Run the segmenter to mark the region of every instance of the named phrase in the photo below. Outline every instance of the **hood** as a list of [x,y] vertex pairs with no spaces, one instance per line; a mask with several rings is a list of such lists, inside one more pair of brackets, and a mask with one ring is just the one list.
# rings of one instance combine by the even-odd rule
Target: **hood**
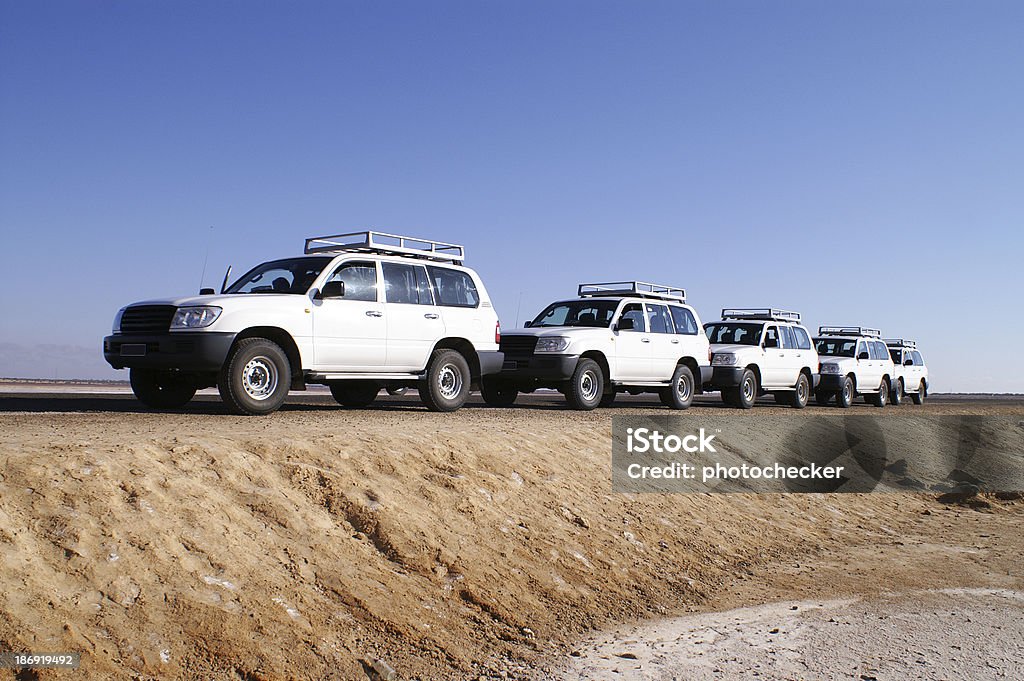
[[828,363],[840,365],[840,366],[852,364],[856,364],[857,358],[841,356],[819,355],[819,363],[824,364]]
[[219,294],[199,295],[150,299],[131,303],[124,307],[131,307],[145,305],[168,305],[178,307],[199,306],[206,305],[223,307],[231,304],[231,301],[247,301],[257,298],[267,298],[298,297],[291,294],[269,294]]
[[718,353],[732,353],[737,355],[762,354],[763,350],[758,346],[739,344],[711,344],[710,347],[713,354]]
[[559,327],[519,328],[511,330],[502,330],[502,336],[509,336],[516,335],[536,337],[554,336],[563,337],[573,337],[586,335],[590,335],[596,332],[607,334],[611,333],[611,329],[604,327],[572,327],[564,326]]

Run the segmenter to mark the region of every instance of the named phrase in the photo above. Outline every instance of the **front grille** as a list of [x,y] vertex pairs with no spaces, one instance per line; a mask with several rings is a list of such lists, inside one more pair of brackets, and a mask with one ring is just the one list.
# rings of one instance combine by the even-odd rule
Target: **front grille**
[[168,331],[177,307],[168,305],[141,305],[127,308],[122,315],[120,327],[120,331],[125,334],[146,333],[163,333]]
[[538,340],[536,336],[522,335],[502,335],[500,340],[499,349],[507,356],[528,356],[533,354]]

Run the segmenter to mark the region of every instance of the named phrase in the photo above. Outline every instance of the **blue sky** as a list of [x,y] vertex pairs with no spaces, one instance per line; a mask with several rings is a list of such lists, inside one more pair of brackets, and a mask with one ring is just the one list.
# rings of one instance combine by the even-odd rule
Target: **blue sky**
[[808,324],[859,323],[920,340],[939,391],[1024,391],[1024,373],[1014,366],[1024,329],[1020,311],[1024,160],[1024,4],[1013,2],[272,2],[0,2],[0,265],[7,283],[0,288],[0,376],[127,377],[103,364],[99,345],[117,308],[134,300],[196,291],[208,248],[207,285],[216,285],[229,262],[238,269],[301,250],[303,237],[370,227],[465,243],[470,264],[481,273],[507,329],[551,300],[572,294],[578,281],[636,278],[682,286],[706,322],[724,306],[779,306],[802,311]]

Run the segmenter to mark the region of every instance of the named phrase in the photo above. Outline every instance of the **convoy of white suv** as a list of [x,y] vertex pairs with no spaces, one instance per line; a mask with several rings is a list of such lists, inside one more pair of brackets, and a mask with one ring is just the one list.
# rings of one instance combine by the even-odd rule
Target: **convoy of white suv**
[[777,402],[803,409],[813,391],[820,405],[833,400],[844,408],[859,394],[878,406],[901,403],[905,394],[921,405],[928,392],[928,370],[913,340],[881,340],[879,331],[860,327],[821,327],[813,345],[798,313],[772,308],[722,310],[722,320],[704,325],[681,288],[632,281],[579,285],[576,298],[552,303],[523,328],[502,336],[498,318],[480,276],[464,264],[465,250],[456,244],[368,231],[306,239],[304,255],[261,263],[229,285],[227,274],[220,294],[206,288],[197,296],[142,301],[120,309],[103,344],[104,358],[115,369],[129,368],[132,390],[141,402],[155,408],[178,408],[188,403],[199,389],[216,386],[229,410],[242,415],[268,414],[280,408],[290,390],[304,390],[307,384],[324,384],[344,407],[371,405],[382,388],[394,395],[414,386],[430,411],[451,411],[463,406],[472,390],[479,390],[489,406],[511,406],[520,393],[549,387],[561,391],[572,408],[584,410],[611,405],[617,393],[655,392],[670,409],[688,409],[695,394],[719,389],[726,404],[748,410],[761,394],[772,394]]

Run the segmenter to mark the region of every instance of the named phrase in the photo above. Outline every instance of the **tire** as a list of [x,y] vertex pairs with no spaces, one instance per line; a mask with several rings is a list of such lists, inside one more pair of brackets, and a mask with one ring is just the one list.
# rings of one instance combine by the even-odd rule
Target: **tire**
[[899,406],[902,404],[905,393],[903,379],[901,378],[896,381],[890,395],[890,403],[894,406]]
[[358,380],[333,382],[329,385],[332,395],[338,403],[345,407],[352,408],[361,408],[369,406],[376,400],[380,387],[377,383]]
[[844,381],[842,388],[836,394],[836,403],[839,408],[848,408],[852,405],[855,394],[855,389],[853,381],[848,375]]
[[827,406],[836,394],[829,392],[821,390],[815,391],[815,397],[816,403],[820,406]]
[[387,394],[393,396],[400,396],[405,395],[408,390],[408,387],[391,387],[386,389]]
[[130,382],[133,393],[146,406],[159,409],[174,409],[182,407],[194,397],[196,390],[194,383],[179,378],[173,372],[139,368],[131,368],[130,373]]
[[876,394],[870,396],[869,400],[872,405],[879,408],[885,407],[888,402],[888,398],[890,390],[890,385],[888,379],[883,378],[878,391]]
[[275,343],[265,338],[247,338],[238,342],[218,376],[218,388],[222,399],[232,413],[243,415],[259,415],[272,413],[282,406],[289,390],[291,379],[291,369],[286,353]]
[[789,396],[791,406],[796,409],[802,409],[806,407],[810,398],[811,389],[810,382],[806,374],[800,373],[794,392]]
[[472,378],[467,360],[457,351],[449,349],[439,349],[434,351],[428,364],[425,380],[419,382],[419,396],[429,410],[439,412],[450,412],[461,408],[469,397]]
[[662,388],[660,392],[663,403],[670,408],[678,410],[685,410],[691,406],[695,393],[695,383],[693,374],[690,368],[685,365],[679,364],[672,375],[670,387]]
[[605,379],[600,366],[594,360],[583,358],[578,363],[566,391],[566,398],[569,405],[572,409],[588,411],[597,407],[603,396]]
[[738,399],[737,394],[737,389],[733,388],[723,388],[720,393],[722,402],[728,406],[733,407],[737,407],[736,403]]
[[913,404],[917,405],[921,405],[925,402],[927,391],[924,381],[922,380],[918,388],[917,392],[910,395]]
[[515,402],[518,395],[518,389],[512,384],[507,381],[495,379],[484,379],[481,385],[481,394],[486,404],[493,407],[511,407]]
[[741,376],[741,381],[736,393],[736,401],[733,406],[744,409],[749,409],[753,407],[758,395],[758,382],[756,374],[751,369],[746,369]]
[[612,406],[616,398],[617,392],[613,390],[613,391],[604,393],[600,401],[599,406],[602,408],[608,408]]

